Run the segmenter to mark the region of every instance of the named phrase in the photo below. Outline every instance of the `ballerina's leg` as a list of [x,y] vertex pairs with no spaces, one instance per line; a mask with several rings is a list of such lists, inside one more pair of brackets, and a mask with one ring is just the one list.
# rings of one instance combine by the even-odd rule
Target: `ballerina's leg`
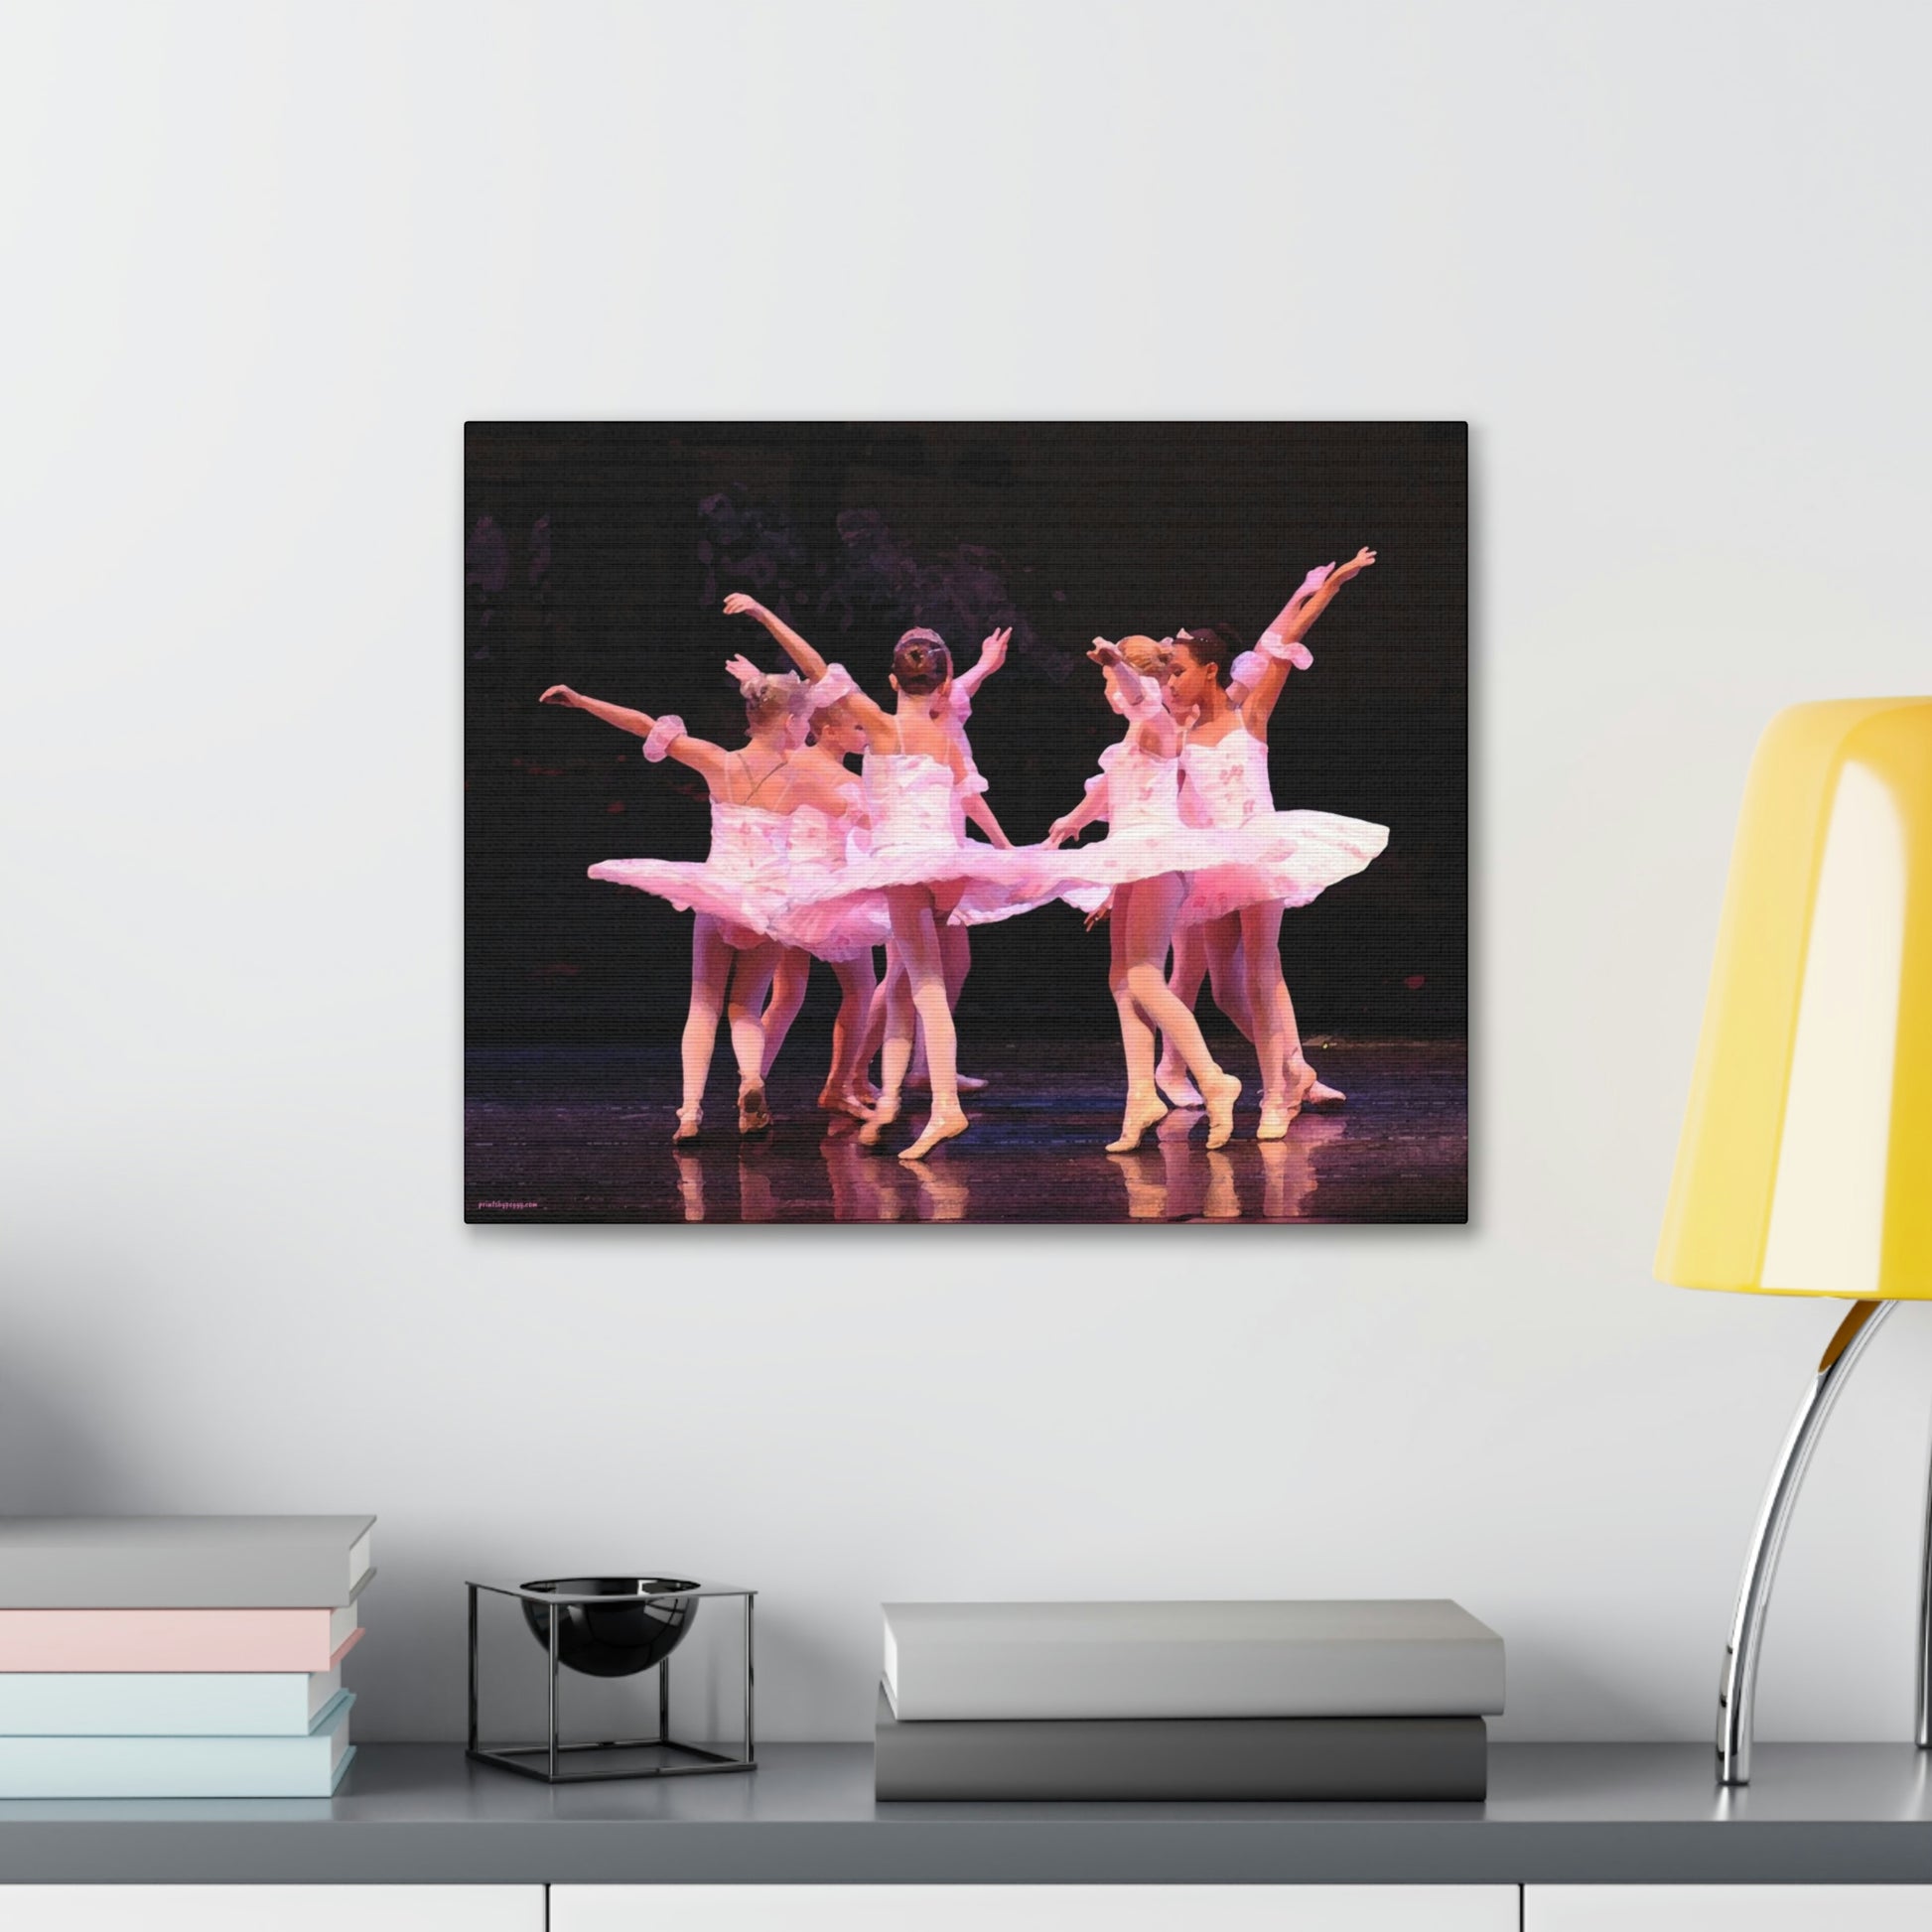
[[918,1160],[940,1142],[964,1131],[968,1123],[960,1106],[956,1083],[956,1036],[947,999],[933,894],[923,886],[894,888],[888,895],[894,932],[910,986],[911,998],[926,1043],[934,1105],[914,1145],[901,1152],[900,1160]]
[[1292,1002],[1284,980],[1279,949],[1284,903],[1278,899],[1244,907],[1240,914],[1251,1010],[1257,1029],[1257,1049],[1263,1068],[1263,1118],[1257,1138],[1279,1139],[1301,1108],[1315,1077],[1304,1058]]
[[873,1006],[877,1012],[883,1003],[883,1039],[881,1043],[881,1090],[859,1139],[866,1145],[876,1145],[886,1127],[896,1121],[900,1110],[904,1085],[918,1029],[909,980],[902,966],[902,950],[896,942],[888,946],[888,975]]
[[870,1055],[860,1058],[865,1049],[867,1029],[875,990],[875,968],[870,949],[852,960],[831,962],[841,990],[841,1003],[834,1020],[831,1063],[819,1103],[825,1110],[858,1113],[864,1111],[857,1096]]
[[886,944],[886,971],[876,984],[867,1020],[863,1054],[859,1063],[862,1070],[870,1067],[873,1060],[881,1056],[888,1029],[890,1004],[896,984],[903,986],[903,975],[896,945],[889,939]]
[[1287,987],[1284,973],[1279,982],[1277,997],[1283,1031],[1288,1042],[1287,1066],[1291,1088],[1303,1088],[1301,1105],[1306,1111],[1332,1112],[1345,1108],[1346,1094],[1321,1079],[1308,1059],[1291,996]]
[[802,1006],[808,989],[811,955],[799,947],[784,947],[780,953],[762,1023],[765,1041],[763,1072],[768,1076],[778,1058],[789,1032]]
[[770,1125],[763,1094],[763,1072],[766,1056],[766,1043],[761,1015],[781,949],[774,941],[764,940],[735,953],[727,1011],[740,1078],[741,1132],[755,1132]]
[[1127,990],[1150,1026],[1158,1027],[1182,1057],[1209,1108],[1209,1148],[1224,1145],[1232,1133],[1232,1109],[1240,1091],[1240,1080],[1224,1071],[1212,1057],[1194,1016],[1172,991],[1164,973],[1175,918],[1185,895],[1185,883],[1178,874],[1170,874],[1137,882],[1129,889],[1126,906],[1116,910],[1116,919],[1126,925]]
[[1241,915],[1235,911],[1198,928],[1216,1005],[1251,1045],[1258,1040],[1251,1007]]
[[715,920],[702,912],[695,917],[693,932],[690,1001],[681,1040],[682,1096],[679,1112],[680,1137],[695,1137],[701,1115],[704,1092],[733,959]]
[[[1189,925],[1174,934],[1173,942],[1173,958],[1169,984],[1181,1005],[1190,1014],[1194,1011],[1199,991],[1207,972],[1207,956],[1199,927]],[[1172,1039],[1164,1039],[1155,1078],[1160,1089],[1178,1106],[1199,1105],[1199,1098],[1185,1072],[1180,1056]]]
[[1110,1153],[1132,1152],[1146,1132],[1168,1113],[1155,1084],[1155,1035],[1130,987],[1131,953],[1128,928],[1133,886],[1124,885],[1114,888],[1109,913],[1109,988],[1115,1004],[1127,1073],[1127,1093],[1121,1135],[1107,1147]]
[[[971,945],[969,928],[938,920],[936,924],[949,1012],[955,1013],[962,990],[971,968]],[[914,1089],[930,1085],[925,1043],[922,1034],[915,1047],[909,1082]],[[979,1090],[987,1084],[984,1080],[955,1073],[955,1081],[960,1091]]]

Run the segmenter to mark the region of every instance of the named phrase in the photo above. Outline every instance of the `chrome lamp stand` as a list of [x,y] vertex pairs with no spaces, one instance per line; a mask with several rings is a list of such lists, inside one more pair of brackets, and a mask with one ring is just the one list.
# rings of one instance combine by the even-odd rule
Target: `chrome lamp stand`
[[[1769,1597],[1790,1518],[1810,1460],[1830,1415],[1861,1355],[1898,1304],[1890,1300],[1856,1301],[1835,1331],[1798,1406],[1759,1510],[1743,1568],[1721,1679],[1717,1743],[1720,1783],[1739,1787],[1749,1782],[1757,1667]],[[1922,1557],[1917,1650],[1916,1740],[1921,1750],[1932,1745],[1932,1491],[1930,1487]]]

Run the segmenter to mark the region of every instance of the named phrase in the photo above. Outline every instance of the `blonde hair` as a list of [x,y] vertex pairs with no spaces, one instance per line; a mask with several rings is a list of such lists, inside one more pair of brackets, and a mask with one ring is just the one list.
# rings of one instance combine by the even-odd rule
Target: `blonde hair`
[[1135,634],[1121,639],[1116,647],[1130,668],[1141,675],[1165,681],[1173,671],[1173,649],[1172,643],[1157,640],[1145,635]]
[[766,722],[780,714],[793,718],[804,717],[811,709],[811,687],[793,671],[780,674],[761,674],[744,679],[741,685],[749,723],[756,724]]

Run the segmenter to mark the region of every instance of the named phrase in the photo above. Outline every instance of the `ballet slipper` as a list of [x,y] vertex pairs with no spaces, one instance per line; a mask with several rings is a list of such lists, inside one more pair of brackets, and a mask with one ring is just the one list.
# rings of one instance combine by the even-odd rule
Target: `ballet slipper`
[[816,1103],[820,1111],[833,1114],[847,1115],[859,1120],[866,1120],[870,1111],[869,1105],[848,1091],[843,1092],[828,1084],[821,1092]]
[[1106,1145],[1109,1154],[1126,1154],[1135,1150],[1148,1130],[1156,1126],[1168,1116],[1169,1108],[1155,1093],[1129,1094],[1120,1137]]
[[1304,1061],[1298,1063],[1294,1085],[1289,1096],[1264,1096],[1262,1113],[1256,1136],[1257,1141],[1278,1141],[1285,1138],[1288,1128],[1303,1109],[1310,1092],[1316,1082],[1312,1068]]
[[1164,1058],[1156,1069],[1154,1077],[1158,1089],[1176,1108],[1200,1108],[1203,1104],[1203,1097],[1188,1075],[1182,1063]]
[[[955,1076],[956,1090],[960,1092],[977,1092],[985,1090],[989,1083],[987,1079],[962,1073]],[[911,1092],[928,1093],[932,1090],[929,1075],[916,1074],[908,1077],[905,1088]]]
[[882,1094],[868,1116],[859,1134],[861,1145],[872,1147],[878,1144],[886,1128],[897,1120],[901,1104],[900,1096],[894,1094]]
[[1313,1112],[1332,1112],[1342,1110],[1346,1104],[1346,1094],[1317,1078],[1303,1101],[1304,1110]]
[[1223,1072],[1218,1080],[1206,1082],[1205,1093],[1209,1126],[1206,1148],[1212,1150],[1223,1147],[1232,1136],[1234,1107],[1242,1090],[1242,1083],[1237,1076]]
[[947,1115],[936,1111],[929,1117],[918,1138],[908,1147],[898,1154],[901,1163],[921,1161],[936,1145],[967,1132],[970,1122],[963,1112]]
[[747,1083],[741,1090],[739,1098],[739,1131],[741,1138],[754,1138],[770,1133],[773,1120],[768,1110],[764,1088],[760,1081]]
[[676,1115],[678,1125],[673,1137],[673,1145],[696,1143],[701,1138],[702,1104],[694,1103],[689,1106],[678,1108]]

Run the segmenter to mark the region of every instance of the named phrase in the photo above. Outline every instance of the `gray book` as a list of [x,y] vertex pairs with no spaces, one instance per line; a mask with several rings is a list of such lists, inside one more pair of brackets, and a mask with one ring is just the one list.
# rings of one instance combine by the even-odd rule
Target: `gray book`
[[1481,1801],[1486,1795],[1486,1725],[1481,1718],[1209,1719],[909,1722],[896,1719],[881,1687],[875,1736],[876,1797],[881,1801]]
[[0,1608],[336,1608],[349,1603],[372,1574],[370,1516],[159,1516],[153,1517],[0,1518]]
[[911,1721],[1166,1718],[1478,1717],[1503,1709],[1504,1663],[1502,1638],[1450,1600],[1337,1600],[1139,1602],[900,1603],[884,1605],[884,1683],[897,1717]]

